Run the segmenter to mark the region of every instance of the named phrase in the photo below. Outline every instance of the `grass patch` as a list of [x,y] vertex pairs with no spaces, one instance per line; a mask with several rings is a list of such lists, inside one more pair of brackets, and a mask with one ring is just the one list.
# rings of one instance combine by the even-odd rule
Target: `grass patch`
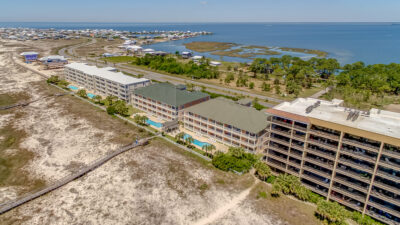
[[237,46],[238,45],[234,43],[222,42],[193,42],[189,43],[186,43],[184,44],[186,48],[194,51],[201,52],[206,52],[226,50],[231,48],[235,46]]
[[115,63],[129,63],[135,61],[135,58],[137,57],[127,56],[116,56],[114,57],[109,57],[101,59],[104,61]]
[[258,195],[257,198],[261,198],[266,199],[268,196],[266,192],[264,191],[260,191],[259,193],[258,191]]
[[5,106],[15,104],[20,101],[24,100],[28,100],[30,97],[27,93],[21,92],[20,93],[6,94],[0,94],[0,106]]
[[318,56],[319,57],[325,57],[329,54],[328,53],[320,50],[307,49],[301,48],[294,48],[284,47],[279,48],[284,51],[295,52],[303,53],[308,54],[314,54]]

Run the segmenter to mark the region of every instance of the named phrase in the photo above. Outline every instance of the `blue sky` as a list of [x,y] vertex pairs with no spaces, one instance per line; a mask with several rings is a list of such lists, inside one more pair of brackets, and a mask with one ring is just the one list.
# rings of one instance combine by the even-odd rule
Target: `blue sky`
[[400,0],[34,0],[0,0],[0,21],[71,22],[400,22]]

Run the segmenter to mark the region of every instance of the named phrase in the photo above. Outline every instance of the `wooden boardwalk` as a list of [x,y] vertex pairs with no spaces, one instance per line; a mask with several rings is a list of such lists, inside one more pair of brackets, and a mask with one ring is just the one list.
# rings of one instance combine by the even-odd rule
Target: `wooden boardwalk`
[[0,215],[6,212],[23,204],[39,197],[61,187],[82,176],[92,171],[105,163],[115,157],[133,148],[146,144],[150,139],[155,137],[149,137],[151,138],[140,139],[137,143],[133,143],[129,145],[123,147],[93,162],[84,168],[77,172],[68,176],[41,190],[33,193],[30,193],[23,197],[7,203],[3,204],[0,210]]
[[57,93],[53,95],[51,95],[37,99],[26,102],[23,102],[10,105],[5,106],[1,106],[0,109],[1,110],[5,110],[18,107],[23,107],[35,102],[39,101],[40,100],[52,97],[57,97],[66,95],[69,93]]

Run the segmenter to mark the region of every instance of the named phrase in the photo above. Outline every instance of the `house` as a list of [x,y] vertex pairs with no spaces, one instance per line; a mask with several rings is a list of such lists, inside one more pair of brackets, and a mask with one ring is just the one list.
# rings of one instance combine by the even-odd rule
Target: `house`
[[210,66],[216,66],[214,67],[222,65],[221,62],[213,61],[211,61],[210,64]]
[[20,54],[23,58],[24,58],[25,62],[30,63],[28,62],[36,61],[38,58],[39,53],[35,52],[24,52]]
[[182,58],[187,59],[191,57],[192,57],[192,52],[191,52],[186,51],[182,52],[181,56],[182,54]]

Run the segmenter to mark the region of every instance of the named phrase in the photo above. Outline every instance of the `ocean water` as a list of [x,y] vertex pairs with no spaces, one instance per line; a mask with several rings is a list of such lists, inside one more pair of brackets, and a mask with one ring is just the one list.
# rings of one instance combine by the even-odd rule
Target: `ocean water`
[[[275,47],[292,47],[299,48],[316,49],[328,52],[330,57],[336,58],[343,64],[362,61],[368,64],[400,62],[400,24],[390,23],[203,23],[86,23],[0,23],[0,27],[21,27],[44,28],[67,29],[108,29],[134,31],[172,30],[193,31],[206,31],[213,32],[213,35],[207,35],[183,40],[160,43],[148,46],[157,50],[172,52],[186,50],[182,43],[196,41],[210,41],[231,42],[246,45],[259,45]],[[224,57],[223,60],[234,61],[248,61],[243,59],[237,58]],[[214,56],[207,54],[200,54],[220,60],[220,56]],[[307,57],[307,55],[297,53],[296,56],[303,57]]]

